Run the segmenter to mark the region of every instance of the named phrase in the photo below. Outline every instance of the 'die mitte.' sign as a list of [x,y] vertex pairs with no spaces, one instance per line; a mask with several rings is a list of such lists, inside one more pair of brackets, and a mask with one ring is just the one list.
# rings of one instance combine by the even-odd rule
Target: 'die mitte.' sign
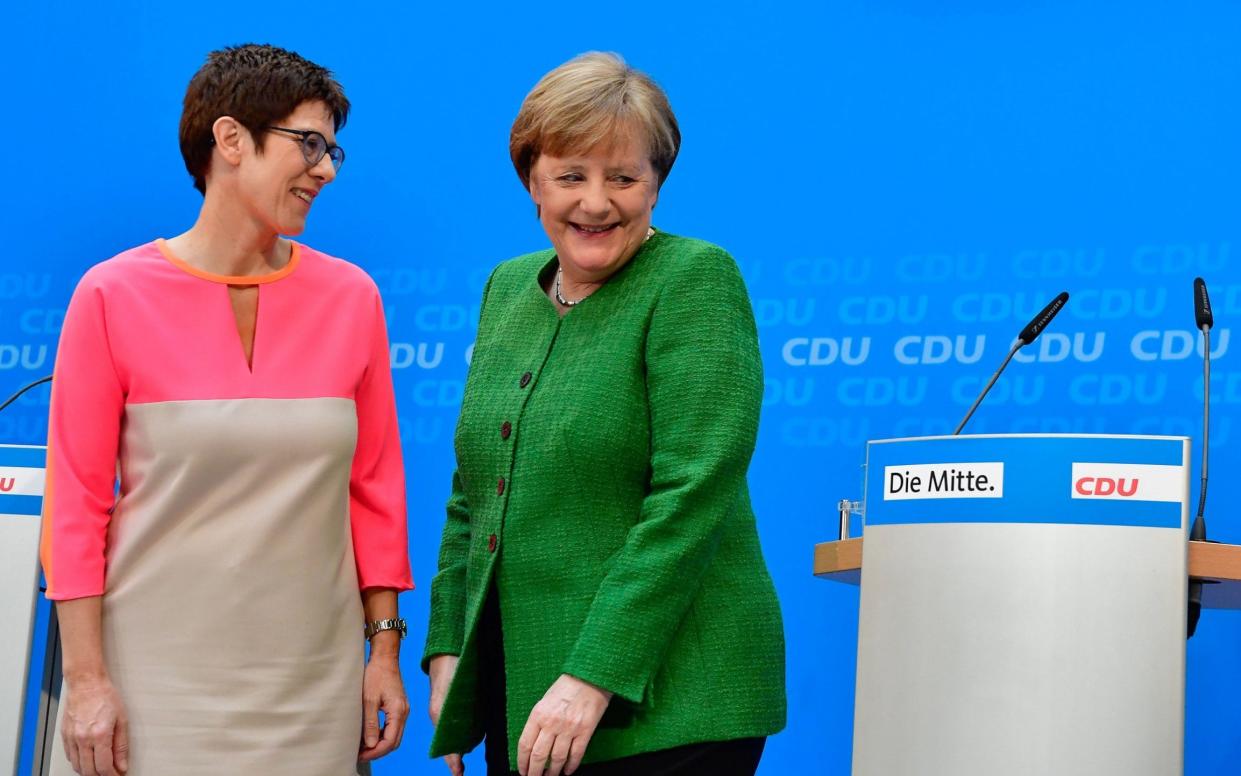
[[990,462],[942,463],[884,467],[884,500],[937,499],[950,498],[1003,498],[1004,462]]

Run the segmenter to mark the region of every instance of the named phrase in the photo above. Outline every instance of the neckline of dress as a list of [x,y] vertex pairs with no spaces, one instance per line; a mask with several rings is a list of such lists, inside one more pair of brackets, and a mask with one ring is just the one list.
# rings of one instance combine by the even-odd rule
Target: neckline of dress
[[288,262],[278,270],[260,275],[251,275],[235,276],[212,273],[194,266],[174,254],[164,238],[157,238],[155,244],[162,256],[170,263],[179,269],[195,277],[217,283],[237,286],[260,285],[278,281],[292,274],[300,262],[302,253],[302,245],[290,240],[291,250]]

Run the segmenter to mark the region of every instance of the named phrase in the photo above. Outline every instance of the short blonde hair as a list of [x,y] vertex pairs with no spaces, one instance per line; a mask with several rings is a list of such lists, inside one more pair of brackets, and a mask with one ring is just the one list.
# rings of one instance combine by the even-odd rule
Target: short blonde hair
[[680,131],[666,94],[648,75],[628,66],[619,55],[609,52],[589,52],[578,56],[546,74],[526,97],[512,126],[510,137],[510,155],[516,171],[524,186],[529,189],[531,167],[542,153],[558,155],[583,152],[615,140],[625,133],[637,131],[645,142],[660,185],[667,177],[679,153]]

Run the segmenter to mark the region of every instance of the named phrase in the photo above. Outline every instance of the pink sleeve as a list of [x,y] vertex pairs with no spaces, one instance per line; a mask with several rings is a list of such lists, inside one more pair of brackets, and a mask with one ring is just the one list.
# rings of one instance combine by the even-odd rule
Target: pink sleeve
[[350,512],[353,543],[360,589],[379,587],[407,590],[413,587],[408,556],[404,473],[391,373],[388,341],[382,303],[376,291],[371,336],[369,362],[355,396],[358,424],[356,445],[350,483]]
[[126,396],[114,362],[106,324],[103,293],[88,273],[77,287],[67,309],[56,358],[50,408],[47,471],[40,556],[47,583],[47,598],[61,600],[101,595],[105,588],[105,552],[106,536],[114,503],[119,433]]

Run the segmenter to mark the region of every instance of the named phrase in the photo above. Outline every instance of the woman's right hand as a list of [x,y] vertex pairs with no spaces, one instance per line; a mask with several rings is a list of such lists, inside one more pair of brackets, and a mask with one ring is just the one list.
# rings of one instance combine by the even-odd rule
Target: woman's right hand
[[[429,714],[433,725],[438,725],[440,715],[447,692],[456,670],[459,659],[456,655],[441,654],[431,658],[428,665],[428,671],[430,682],[430,691]],[[451,772],[452,776],[464,776],[464,766],[461,754],[448,754],[444,759]]]
[[118,692],[107,677],[81,678],[69,682],[68,701],[62,723],[62,741],[68,758],[75,772],[81,776],[119,776],[127,772],[129,763],[128,723],[123,704]]

